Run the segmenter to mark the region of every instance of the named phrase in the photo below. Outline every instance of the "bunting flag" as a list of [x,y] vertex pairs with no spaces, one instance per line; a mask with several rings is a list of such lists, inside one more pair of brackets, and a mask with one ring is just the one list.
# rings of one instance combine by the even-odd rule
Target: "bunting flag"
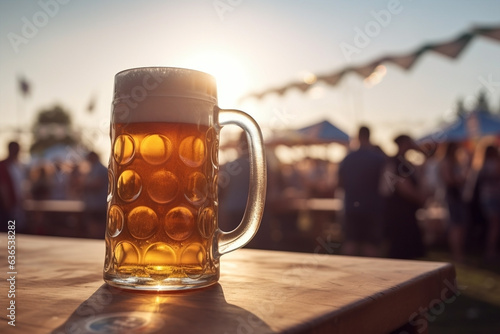
[[242,99],[255,98],[260,99],[267,95],[274,93],[279,95],[283,95],[289,90],[297,87],[300,91],[305,92],[318,82],[322,82],[332,86],[337,85],[341,80],[343,76],[350,72],[356,73],[362,77],[367,78],[376,70],[378,66],[384,63],[391,63],[396,65],[405,70],[409,70],[424,53],[431,51],[446,57],[453,59],[457,58],[475,36],[482,36],[496,41],[500,41],[500,26],[495,27],[482,27],[474,28],[451,41],[447,41],[440,43],[426,44],[412,52],[408,54],[400,55],[392,55],[383,57],[367,64],[355,67],[348,67],[326,75],[318,75],[314,82],[308,83],[303,81],[299,82],[292,82],[284,86],[267,89],[263,91],[251,93],[242,97]]

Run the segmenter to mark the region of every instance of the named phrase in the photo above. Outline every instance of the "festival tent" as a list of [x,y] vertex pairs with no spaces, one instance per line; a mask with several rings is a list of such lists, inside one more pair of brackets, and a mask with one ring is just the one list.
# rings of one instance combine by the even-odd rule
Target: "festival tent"
[[419,143],[434,143],[461,142],[471,139],[475,139],[486,136],[500,136],[500,116],[485,110],[476,110],[459,116],[457,120],[423,137],[418,140]]
[[345,144],[349,144],[349,136],[343,131],[325,119],[324,121],[302,128],[297,131],[302,137],[305,142],[310,145],[315,144],[326,144],[334,142]]
[[279,145],[296,146],[319,145],[324,144],[337,143],[347,145],[349,142],[349,135],[328,121],[324,120],[322,121],[300,129],[282,131],[272,137],[267,143],[268,145],[273,146]]

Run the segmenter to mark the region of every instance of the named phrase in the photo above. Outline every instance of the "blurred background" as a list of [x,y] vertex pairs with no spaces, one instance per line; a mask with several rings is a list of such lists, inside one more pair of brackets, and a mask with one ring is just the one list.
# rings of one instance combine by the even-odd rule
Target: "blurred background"
[[[82,1],[8,1],[1,4],[0,107],[3,142],[18,126],[28,133],[33,126],[40,109],[61,105],[70,113],[74,131],[84,132],[82,140],[88,145],[95,145],[103,157],[108,154],[108,127],[114,75],[123,69],[146,66],[169,66],[193,68],[211,72],[218,80],[220,107],[238,107],[250,113],[267,132],[280,128],[292,128],[310,124],[325,118],[352,135],[360,122],[372,124],[374,140],[393,150],[391,139],[400,132],[409,131],[415,136],[422,135],[453,116],[457,100],[462,99],[468,107],[472,107],[480,91],[484,89],[494,110],[498,109],[500,101],[498,60],[500,49],[494,40],[482,37],[474,38],[456,60],[434,52],[424,53],[408,71],[389,63],[385,74],[378,84],[367,85],[362,77],[352,72],[333,87],[321,84],[303,94],[300,90],[292,89],[282,96],[270,95],[258,100],[251,98],[241,100],[243,96],[296,81],[311,80],[311,76],[329,74],[350,66],[364,65],[385,55],[408,55],[425,44],[450,41],[477,26],[499,25],[498,4],[494,1],[395,1],[357,1],[348,3],[320,1],[225,1],[187,1],[181,2],[147,1],[140,3],[129,1]],[[24,81],[26,90],[20,91],[19,83]],[[31,144],[31,138],[27,138],[25,145]],[[6,152],[3,144],[0,152]]]
[[[0,3],[0,160],[17,163],[16,189],[5,189],[6,173],[2,173],[2,196],[12,199],[9,208],[18,210],[20,232],[78,237],[102,238],[106,211],[98,203],[107,193],[105,168],[110,151],[109,126],[114,75],[124,69],[147,66],[183,67],[205,71],[217,77],[220,107],[242,109],[255,118],[263,130],[267,148],[269,170],[268,203],[260,233],[248,247],[296,251],[341,254],[345,239],[344,190],[339,181],[339,166],[347,154],[358,149],[358,129],[363,124],[371,129],[370,143],[388,158],[398,155],[394,138],[402,133],[412,137],[421,148],[405,154],[420,180],[418,187],[426,196],[415,217],[426,252],[417,259],[451,261],[457,264],[459,282],[464,288],[462,296],[431,324],[437,333],[493,333],[500,328],[493,315],[500,311],[500,272],[498,255],[485,257],[484,246],[491,234],[498,234],[498,216],[492,220],[479,203],[481,171],[485,165],[487,145],[493,147],[497,156],[500,132],[500,1],[405,0],[365,1],[265,1],[261,0],[116,1],[39,0]],[[451,142],[459,146],[452,161],[463,176],[460,192],[468,199],[461,204],[468,212],[458,257],[453,247],[446,182],[436,168],[444,159]],[[230,127],[223,129],[220,156],[222,173],[229,171],[225,164],[243,157],[238,131]],[[227,185],[221,186],[221,218],[241,214],[241,208],[226,199],[247,180],[232,175]],[[493,194],[500,185],[494,177]],[[235,219],[222,222],[231,228]]]

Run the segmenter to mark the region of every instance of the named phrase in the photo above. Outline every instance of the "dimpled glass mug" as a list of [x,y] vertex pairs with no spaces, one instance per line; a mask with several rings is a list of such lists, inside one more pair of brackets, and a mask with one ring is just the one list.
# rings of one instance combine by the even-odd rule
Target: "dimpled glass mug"
[[[217,108],[217,95],[215,79],[206,73],[187,69],[162,67],[127,69],[116,74],[110,133],[112,149],[109,161],[109,181],[104,280],[109,284],[121,288],[141,290],[177,290],[203,287],[216,283],[219,278],[219,256],[243,246],[250,241],[258,230],[264,207],[266,186],[265,156],[261,132],[255,121],[242,111]],[[217,194],[219,133],[222,125],[233,124],[240,126],[247,134],[250,158],[250,184],[246,211],[238,227],[229,232],[220,231],[217,224],[218,200]]]

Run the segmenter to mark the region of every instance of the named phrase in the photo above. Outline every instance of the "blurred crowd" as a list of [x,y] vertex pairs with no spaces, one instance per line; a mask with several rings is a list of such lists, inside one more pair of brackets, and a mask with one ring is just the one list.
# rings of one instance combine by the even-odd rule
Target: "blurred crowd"
[[[107,169],[101,162],[96,152],[90,152],[78,162],[73,162],[60,160],[52,161],[41,161],[29,166],[24,165],[19,160],[20,146],[17,142],[13,141],[8,144],[8,156],[0,164],[0,213],[2,221],[16,220],[16,232],[49,235],[57,235],[79,237],[103,238],[105,229],[108,185],[108,178]],[[6,227],[2,225],[3,232]]]
[[[335,243],[335,252],[348,255],[381,256],[410,259],[424,257],[430,233],[438,231],[449,248],[455,261],[463,261],[469,242],[481,245],[485,259],[491,261],[497,258],[500,217],[500,158],[498,139],[474,145],[459,143],[426,143],[417,145],[408,135],[401,135],[394,139],[398,152],[390,156],[370,141],[370,129],[362,126],[356,140],[340,163],[307,157],[294,163],[285,164],[279,161],[272,149],[267,149],[268,181],[266,207],[260,230],[250,247],[313,252],[318,244]],[[1,221],[16,220],[16,231],[25,233],[102,238],[105,231],[108,175],[97,154],[91,151],[80,162],[54,161],[25,166],[19,162],[20,147],[16,141],[8,144],[8,156],[0,162],[0,207]],[[249,181],[248,153],[243,136],[238,147],[239,157],[220,168],[219,183],[219,226],[226,231],[237,226],[245,210]],[[313,205],[311,200],[324,200]]]
[[[335,245],[335,253],[354,255],[413,259],[425,256],[427,248],[435,245],[447,247],[457,263],[463,261],[467,248],[479,248],[487,262],[497,258],[500,217],[500,159],[498,139],[473,143],[435,142],[416,143],[410,136],[404,134],[393,139],[398,151],[393,155],[388,155],[381,148],[370,141],[370,128],[362,126],[345,158],[339,163],[307,157],[292,164],[281,163],[273,153],[273,149],[268,149],[268,192],[264,217],[258,236],[250,243],[253,247],[313,252],[318,244],[328,242]],[[220,220],[222,224],[230,222],[225,230],[236,227],[241,218],[245,207],[248,179],[246,171],[234,176],[227,187],[220,187]],[[239,158],[227,165],[235,163],[243,167],[248,159],[245,145],[241,145]]]

